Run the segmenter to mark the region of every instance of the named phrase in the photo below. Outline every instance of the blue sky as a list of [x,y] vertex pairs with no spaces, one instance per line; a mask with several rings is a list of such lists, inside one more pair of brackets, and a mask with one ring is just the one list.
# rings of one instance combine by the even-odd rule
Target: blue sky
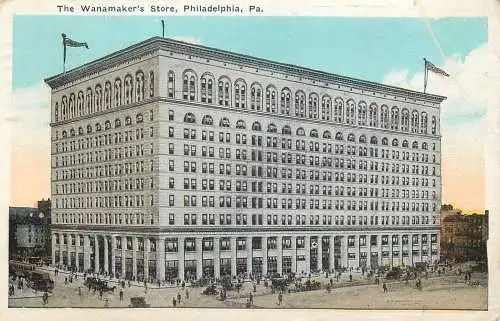
[[[328,17],[165,17],[167,37],[191,38],[203,45],[256,56],[377,82],[381,82],[390,71],[408,69],[410,75],[422,71],[422,57],[427,57],[438,66],[443,60],[423,21],[416,18],[350,18]],[[154,16],[123,17],[103,16],[15,16],[14,21],[13,36],[13,90],[36,85],[43,79],[62,71],[61,32],[65,33],[74,40],[88,42],[91,49],[69,48],[67,60],[67,70],[153,36],[161,35],[160,17]],[[458,55],[464,57],[472,50],[487,41],[487,18],[449,18],[431,21],[432,27],[446,56]]]

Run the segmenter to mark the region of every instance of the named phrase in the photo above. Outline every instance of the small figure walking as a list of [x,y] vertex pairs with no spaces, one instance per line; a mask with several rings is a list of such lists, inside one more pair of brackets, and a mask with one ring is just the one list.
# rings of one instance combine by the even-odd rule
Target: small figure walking
[[189,292],[187,288],[186,289],[186,299],[189,299]]
[[251,292],[249,295],[249,303],[252,304],[253,304],[253,296]]
[[172,300],[173,306],[174,307],[176,307],[177,302],[175,297],[173,297],[173,302]]
[[256,292],[256,285],[254,282],[253,287],[253,292]]
[[67,285],[68,283],[68,279],[66,276],[65,279],[64,284]]
[[42,298],[43,300],[44,305],[48,304],[48,293],[49,292],[45,291]]
[[109,307],[109,300],[110,299],[106,298],[104,300],[104,307],[107,308]]
[[80,285],[78,288],[78,295],[81,296],[82,296],[82,293]]
[[383,289],[384,293],[387,293],[388,291],[386,283],[384,281],[383,285]]
[[283,297],[282,293],[280,292],[278,295],[278,305],[281,306]]
[[123,289],[120,289],[119,295],[120,299],[120,301],[123,301],[124,294]]
[[179,292],[177,295],[177,300],[180,305],[181,302],[181,295]]

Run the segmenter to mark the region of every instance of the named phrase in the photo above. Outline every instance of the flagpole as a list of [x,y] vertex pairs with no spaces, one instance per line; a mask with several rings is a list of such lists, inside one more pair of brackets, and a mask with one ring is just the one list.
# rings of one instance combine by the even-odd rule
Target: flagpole
[[161,21],[162,25],[162,38],[165,38],[165,26],[163,18]]
[[423,58],[424,62],[424,91],[422,92],[426,93],[426,90],[428,78],[427,62],[426,58]]

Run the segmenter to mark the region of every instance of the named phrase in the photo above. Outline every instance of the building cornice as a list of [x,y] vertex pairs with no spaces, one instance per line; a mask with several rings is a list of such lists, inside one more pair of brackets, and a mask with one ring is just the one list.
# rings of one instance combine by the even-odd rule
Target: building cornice
[[167,50],[180,54],[216,60],[242,66],[268,70],[311,80],[352,87],[365,91],[376,92],[439,104],[447,98],[445,97],[401,88],[353,78],[297,66],[235,53],[160,37],[154,37],[113,53],[61,74],[50,77],[44,80],[51,88],[55,89],[83,78],[114,67],[145,55],[151,55],[160,50]]

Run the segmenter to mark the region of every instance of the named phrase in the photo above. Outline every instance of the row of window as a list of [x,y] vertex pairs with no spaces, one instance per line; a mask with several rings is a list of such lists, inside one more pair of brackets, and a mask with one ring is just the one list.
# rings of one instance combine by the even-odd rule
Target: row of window
[[[279,239],[281,239],[281,249],[292,249],[294,244],[296,249],[305,249],[307,244],[306,237],[302,236],[290,237],[292,236],[272,237],[238,237],[234,238],[226,237],[217,238],[209,237],[205,237],[198,239],[198,243],[201,247],[203,251],[214,251],[214,242],[218,242],[219,250],[224,251],[231,250],[231,246],[236,246],[236,250],[246,250],[251,246],[252,250],[271,249],[277,249],[279,245]],[[357,245],[360,247],[370,246],[409,245],[410,237],[413,245],[429,245],[429,235],[425,234],[404,234],[402,235],[372,235],[368,236],[364,235],[358,236],[351,235],[347,236],[347,247],[352,248]],[[134,250],[134,239],[137,251],[145,251],[156,252],[157,244],[157,240],[139,237],[134,238],[130,237],[121,237],[119,236],[114,238],[115,245],[111,245],[115,249],[119,249]],[[84,246],[84,236],[71,234],[54,234],[55,244],[78,246]],[[317,246],[329,247],[332,237],[323,237],[320,242],[318,237],[309,237],[309,247],[312,251]],[[165,238],[165,252],[179,252],[179,239],[175,238]],[[183,249],[187,251],[192,251],[196,250],[197,238],[187,237],[180,241],[184,245]],[[437,244],[437,234],[430,234],[430,244]],[[341,240],[338,237],[334,240],[336,248],[341,246]],[[95,238],[89,238],[91,249],[95,247]],[[149,248],[144,245],[149,243]],[[109,238],[107,242],[112,242]]]
[[[345,101],[340,97],[333,98],[327,94],[320,96],[314,92],[307,94],[302,90],[298,90],[293,94],[289,87],[284,87],[278,96],[278,91],[274,85],[268,85],[265,89],[257,82],[250,84],[250,104],[248,104],[247,83],[242,79],[235,80],[234,87],[228,76],[220,76],[215,89],[215,78],[209,73],[203,73],[199,86],[197,74],[192,70],[185,70],[182,75],[182,99],[191,102],[199,102],[243,109],[262,111],[269,113],[312,119],[318,119],[354,125],[377,127],[394,130],[398,130],[415,133],[428,134],[428,113],[396,107],[390,108],[385,104],[379,107],[376,103],[368,103],[361,100],[357,105],[351,97]],[[167,94],[169,98],[176,98],[175,75],[173,71],[169,71],[168,76]],[[431,134],[436,135],[436,116],[431,116]]]

